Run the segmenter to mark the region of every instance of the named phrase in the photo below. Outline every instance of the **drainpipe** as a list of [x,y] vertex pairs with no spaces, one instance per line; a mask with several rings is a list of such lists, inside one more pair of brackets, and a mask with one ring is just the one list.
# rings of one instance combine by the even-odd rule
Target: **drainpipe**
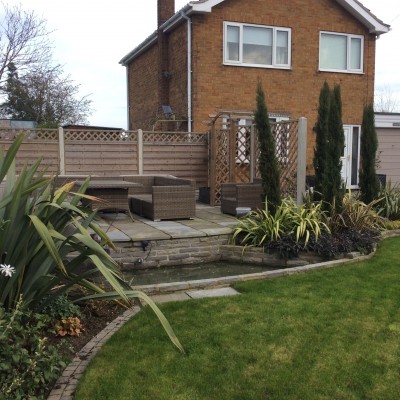
[[188,102],[187,106],[188,118],[188,132],[191,133],[192,131],[192,117],[191,96],[192,98],[191,89],[191,34],[191,19],[185,15],[183,11],[181,11],[181,14],[183,18],[187,20],[187,40],[188,44],[187,53],[187,92]]
[[129,89],[129,76],[128,71],[129,67],[130,66],[126,65],[126,86],[127,90],[126,94],[127,100],[127,126],[126,130],[130,131],[130,108]]

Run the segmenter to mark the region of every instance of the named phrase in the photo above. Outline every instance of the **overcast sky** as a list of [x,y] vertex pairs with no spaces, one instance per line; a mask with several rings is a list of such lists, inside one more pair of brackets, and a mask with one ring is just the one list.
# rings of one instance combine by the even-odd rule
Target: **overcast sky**
[[[54,30],[51,36],[54,43],[54,60],[64,66],[64,71],[69,74],[74,81],[81,85],[81,95],[90,95],[95,110],[89,120],[92,125],[127,128],[126,97],[126,69],[119,64],[120,59],[140,43],[156,29],[156,8],[157,0],[116,0],[110,1],[100,0],[71,0],[67,1],[49,0],[4,0],[9,5],[22,4],[23,8],[33,10],[47,21],[48,30]],[[361,0],[376,16],[392,26],[392,31],[384,35],[377,41],[376,88],[390,87],[400,106],[400,0]],[[189,0],[175,0],[176,11],[182,8]]]

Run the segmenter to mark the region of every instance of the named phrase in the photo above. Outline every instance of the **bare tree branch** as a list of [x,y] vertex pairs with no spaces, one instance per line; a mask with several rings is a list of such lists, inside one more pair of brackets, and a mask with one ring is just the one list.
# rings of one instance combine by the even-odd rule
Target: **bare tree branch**
[[6,72],[12,63],[18,70],[21,75],[29,69],[43,64],[47,64],[51,58],[51,54],[52,46],[49,37],[50,32],[46,29],[46,20],[40,18],[32,11],[26,11],[21,8],[21,5],[10,7],[6,4],[0,3],[4,10],[4,16],[0,22],[0,86],[2,88],[7,78]]
[[387,113],[399,111],[399,105],[398,100],[396,96],[389,85],[385,85],[380,89],[375,91],[374,102],[374,111],[377,112],[389,112]]

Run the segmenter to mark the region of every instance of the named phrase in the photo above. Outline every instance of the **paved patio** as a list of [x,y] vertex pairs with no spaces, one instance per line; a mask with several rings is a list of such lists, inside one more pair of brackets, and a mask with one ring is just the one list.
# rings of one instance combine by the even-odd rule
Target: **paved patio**
[[196,203],[196,217],[189,220],[162,221],[156,222],[133,214],[134,222],[125,214],[114,214],[116,213],[103,214],[103,221],[100,222],[101,227],[105,230],[114,243],[135,241],[190,238],[194,238],[210,236],[225,235],[231,233],[232,227],[238,222],[235,217],[221,213],[220,207],[214,207],[200,203]]

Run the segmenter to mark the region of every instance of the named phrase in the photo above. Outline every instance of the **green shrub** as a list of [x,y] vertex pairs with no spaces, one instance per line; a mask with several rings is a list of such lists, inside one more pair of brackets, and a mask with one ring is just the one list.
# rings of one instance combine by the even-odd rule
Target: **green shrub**
[[47,315],[53,320],[59,320],[71,317],[75,317],[82,318],[82,314],[79,306],[75,305],[65,294],[59,296],[55,299],[42,310],[42,313]]
[[284,199],[276,209],[275,214],[270,214],[268,209],[254,211],[239,221],[238,225],[234,228],[233,239],[241,244],[251,246],[264,246],[266,242],[279,240],[284,237],[293,237],[296,243],[302,241],[306,245],[312,233],[316,238],[324,231],[330,231],[324,221],[324,213],[321,208],[322,203],[312,203],[308,206],[304,205],[297,206],[292,199]]
[[47,340],[43,335],[49,321],[43,315],[37,314],[24,310],[20,301],[14,310],[9,313],[5,313],[3,308],[0,308],[0,392],[3,399],[30,399],[36,398],[45,399],[49,385],[58,377],[66,365],[58,348],[48,345]]

